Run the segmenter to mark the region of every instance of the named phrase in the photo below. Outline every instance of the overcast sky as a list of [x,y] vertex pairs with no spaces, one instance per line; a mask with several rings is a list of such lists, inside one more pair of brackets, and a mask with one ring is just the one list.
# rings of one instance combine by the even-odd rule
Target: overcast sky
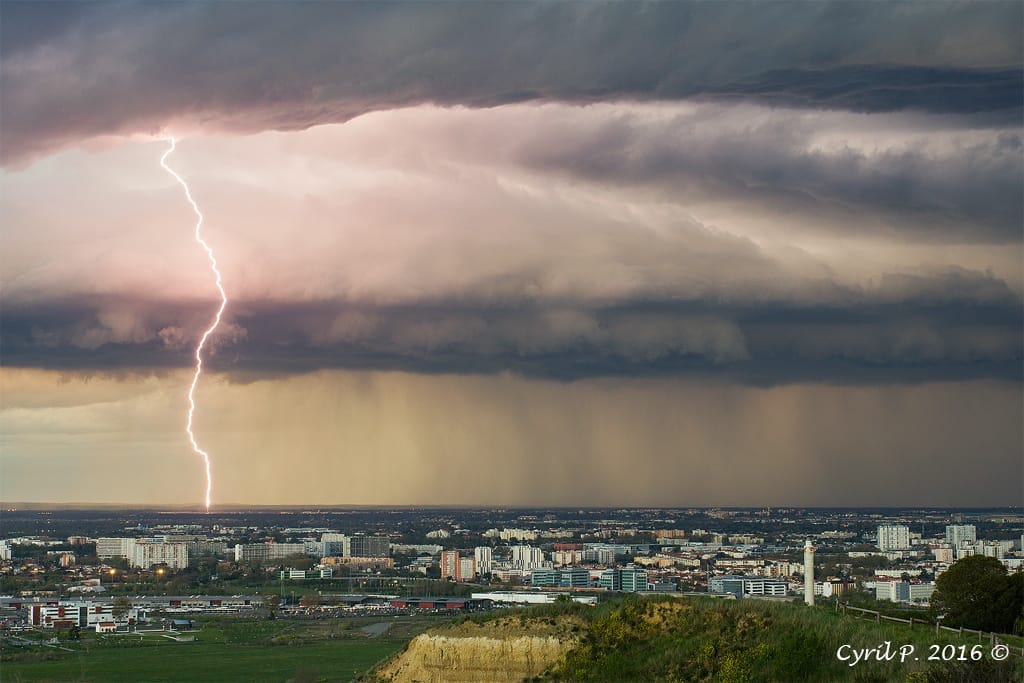
[[179,185],[158,164],[171,134],[180,140],[168,162],[190,182],[230,300],[197,393],[196,435],[213,460],[213,503],[656,505],[1024,505],[1024,285],[1023,6],[1018,2],[948,3],[25,3],[0,4],[0,185],[2,189],[0,429],[0,496],[4,501],[193,503],[202,499],[204,472],[183,431],[192,351],[219,303],[207,260],[192,236],[194,217]]

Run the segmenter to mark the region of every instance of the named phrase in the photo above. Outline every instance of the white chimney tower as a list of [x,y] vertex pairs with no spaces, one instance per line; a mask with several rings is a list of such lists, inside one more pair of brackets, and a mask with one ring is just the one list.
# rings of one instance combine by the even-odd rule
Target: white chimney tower
[[816,549],[812,544],[812,540],[805,540],[804,553],[804,583],[805,603],[810,606],[814,606],[814,553]]

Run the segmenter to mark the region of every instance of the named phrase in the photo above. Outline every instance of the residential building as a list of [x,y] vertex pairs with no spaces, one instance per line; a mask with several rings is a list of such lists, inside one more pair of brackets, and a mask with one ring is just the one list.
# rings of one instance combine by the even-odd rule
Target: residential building
[[350,555],[356,557],[388,557],[390,545],[389,539],[385,536],[363,535],[356,535],[351,537],[349,541],[350,547]]
[[475,558],[470,556],[462,557],[460,555],[459,562],[459,572],[457,581],[472,581],[478,573],[476,566]]
[[212,541],[205,539],[194,539],[188,542],[188,549],[190,557],[205,556],[215,556],[219,557],[227,554],[227,543],[220,541]]
[[556,550],[552,552],[551,558],[554,565],[559,566],[565,566],[578,564],[582,562],[584,558],[584,551],[582,550]]
[[903,581],[875,582],[876,600],[888,600],[894,602],[928,602],[935,588],[935,583],[911,583]]
[[147,569],[155,565],[166,565],[171,569],[185,569],[189,563],[188,542],[165,542],[161,539],[134,539],[129,564],[133,567]]
[[544,561],[542,549],[526,545],[519,546],[513,546],[511,550],[511,562],[512,568],[526,571],[541,567]]
[[459,554],[457,550],[442,551],[440,558],[440,578],[450,580],[458,580],[460,569]]
[[305,554],[306,548],[305,543],[262,543],[260,544],[236,544],[234,552],[236,562],[249,561],[264,561],[283,558],[288,556]]
[[98,559],[103,560],[117,558],[130,558],[132,554],[136,538],[116,538],[102,537],[97,539],[96,546],[96,552]]
[[976,525],[948,525],[945,530],[946,536],[946,541],[954,548],[958,548],[966,544],[973,544],[977,542]]
[[476,570],[479,575],[486,575],[491,573],[493,560],[493,553],[492,548],[485,546],[479,546],[474,548],[474,559],[476,563]]
[[597,562],[603,564],[613,564],[616,560],[616,556],[630,555],[630,547],[625,545],[617,544],[595,543],[587,543],[584,547],[584,551],[583,560]]
[[476,575],[477,571],[475,557],[463,557],[458,550],[441,551],[440,560],[440,574],[442,579],[448,579],[456,581],[471,581]]
[[879,525],[877,532],[877,545],[882,552],[888,551],[905,550],[910,548],[910,538],[909,527],[902,525]]

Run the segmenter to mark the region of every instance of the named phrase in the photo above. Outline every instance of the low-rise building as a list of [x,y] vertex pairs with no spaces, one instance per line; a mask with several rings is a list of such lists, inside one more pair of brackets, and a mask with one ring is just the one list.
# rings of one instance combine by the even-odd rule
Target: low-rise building
[[877,581],[875,587],[876,599],[897,602],[921,603],[928,602],[935,588],[934,582],[924,583],[912,583],[904,581]]
[[740,575],[723,575],[712,577],[709,583],[709,592],[717,594],[731,594],[739,598],[747,596],[786,596],[788,589],[786,582],[782,580],[762,577],[752,577]]

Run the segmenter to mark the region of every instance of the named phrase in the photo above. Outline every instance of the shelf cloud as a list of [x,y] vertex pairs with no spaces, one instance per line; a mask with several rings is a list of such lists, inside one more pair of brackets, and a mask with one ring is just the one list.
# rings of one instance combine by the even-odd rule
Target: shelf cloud
[[[609,504],[1020,505],[1024,355],[1024,7],[1021,3],[555,2],[331,3],[27,2],[0,2],[0,182],[3,222],[0,256],[0,443],[4,500],[81,500],[81,485],[136,492],[145,501],[194,497],[182,429],[184,390],[196,343],[219,303],[208,264],[192,238],[195,215],[158,160],[175,135],[174,169],[186,178],[205,217],[203,235],[215,251],[230,303],[206,353],[195,421],[227,500],[253,495],[262,503],[308,503],[283,491],[335,503],[481,503],[481,492],[503,504]],[[339,480],[365,498],[337,500]],[[953,478],[969,455],[977,476]]]
[[970,3],[889,4],[848,2],[799,5],[751,3],[302,3],[264,2],[244,9],[216,3],[8,3],[4,7],[3,48],[2,156],[4,163],[19,163],[90,137],[155,132],[174,126],[244,132],[297,129],[346,120],[370,112],[428,103],[447,106],[491,107],[520,102],[670,101],[704,96],[760,101],[772,105],[874,112],[908,110],[968,114],[998,114],[1006,122],[1018,121],[1024,85],[1019,77],[1022,11],[1018,3],[990,3],[982,12]]

